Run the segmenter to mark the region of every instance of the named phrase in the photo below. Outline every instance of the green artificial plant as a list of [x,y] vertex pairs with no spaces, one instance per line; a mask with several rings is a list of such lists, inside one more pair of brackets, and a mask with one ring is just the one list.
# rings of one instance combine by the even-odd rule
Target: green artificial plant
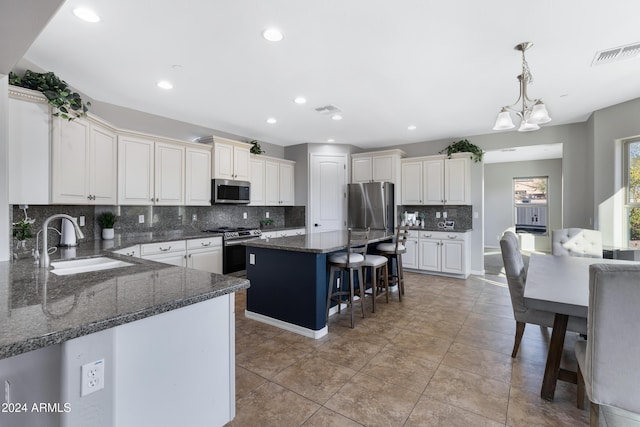
[[250,149],[250,151],[252,154],[259,155],[264,153],[264,151],[261,147],[259,142],[257,140],[253,140],[249,142],[253,145],[252,146]]
[[453,153],[465,152],[472,153],[471,158],[476,162],[482,161],[483,155],[484,153],[481,148],[471,143],[467,139],[463,139],[452,143],[448,146],[439,152],[442,154],[446,153],[450,159]]
[[109,229],[114,227],[115,222],[116,222],[118,217],[114,213],[110,212],[102,212],[98,217],[98,223],[102,229]]
[[66,82],[57,77],[53,72],[41,73],[34,72],[30,70],[26,70],[22,78],[11,71],[9,75],[9,83],[13,85],[39,91],[47,98],[48,102],[54,109],[54,116],[59,116],[70,121],[78,117],[85,117],[88,110],[89,102],[85,104],[78,93],[71,90]]
[[13,224],[13,237],[20,241],[33,237],[32,230],[32,225],[33,223],[25,219],[21,219],[21,220]]

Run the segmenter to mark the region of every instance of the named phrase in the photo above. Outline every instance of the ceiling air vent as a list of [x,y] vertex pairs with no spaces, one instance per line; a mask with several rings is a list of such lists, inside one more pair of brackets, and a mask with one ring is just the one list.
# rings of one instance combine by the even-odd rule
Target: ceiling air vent
[[343,111],[337,107],[333,105],[327,105],[321,107],[315,108],[315,111],[321,114],[325,115],[329,115],[339,113]]
[[637,57],[640,53],[640,42],[632,44],[602,51],[596,53],[592,63],[592,66],[614,62]]

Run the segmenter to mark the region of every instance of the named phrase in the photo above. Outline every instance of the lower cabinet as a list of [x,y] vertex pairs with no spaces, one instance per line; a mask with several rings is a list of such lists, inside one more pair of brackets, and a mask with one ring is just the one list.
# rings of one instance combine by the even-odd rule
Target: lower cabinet
[[145,244],[141,244],[141,258],[182,267],[186,267],[186,243],[183,239],[182,241],[175,241],[155,243]]
[[222,237],[212,237],[214,238],[197,239],[187,240],[187,263],[186,267],[209,272],[214,273],[222,274],[223,266]]
[[470,273],[470,244],[469,239],[470,233],[411,230],[407,242],[407,251],[403,256],[403,267],[426,271],[460,275],[467,277]]
[[132,256],[172,265],[191,268],[212,273],[222,274],[223,264],[222,241],[222,237],[218,236],[213,236],[215,237],[154,243],[135,245],[114,251],[118,254]]
[[306,234],[306,228],[298,228],[296,229],[288,229],[284,230],[272,231],[262,232],[261,238],[263,239],[281,237],[285,237],[298,235],[302,235]]

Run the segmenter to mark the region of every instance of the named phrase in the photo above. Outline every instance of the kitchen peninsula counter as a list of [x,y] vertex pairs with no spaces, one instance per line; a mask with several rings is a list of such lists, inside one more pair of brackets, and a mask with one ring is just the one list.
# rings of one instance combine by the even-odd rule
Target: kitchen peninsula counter
[[[326,315],[326,305],[329,275],[327,259],[331,253],[343,250],[348,246],[348,231],[329,231],[320,233],[247,241],[247,277],[252,285],[247,291],[247,309],[245,313],[247,317],[256,320],[316,339],[327,334]],[[376,242],[390,241],[395,233],[371,230],[369,239],[370,249],[374,251]]]

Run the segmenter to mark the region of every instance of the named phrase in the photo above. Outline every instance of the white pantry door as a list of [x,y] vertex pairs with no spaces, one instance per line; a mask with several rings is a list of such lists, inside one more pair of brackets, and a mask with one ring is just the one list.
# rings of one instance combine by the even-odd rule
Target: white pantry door
[[318,154],[310,153],[310,202],[309,229],[313,232],[318,232],[336,230],[342,230],[346,228],[346,212],[347,158],[346,154]]

